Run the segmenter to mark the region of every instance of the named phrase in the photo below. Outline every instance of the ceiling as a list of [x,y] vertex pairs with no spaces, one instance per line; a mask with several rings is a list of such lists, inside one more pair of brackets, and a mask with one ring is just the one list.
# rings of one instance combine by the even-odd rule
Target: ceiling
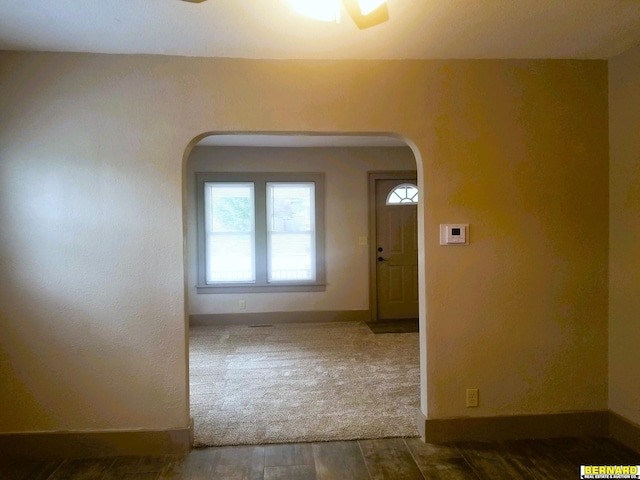
[[640,43],[640,0],[388,0],[390,22],[365,30],[359,30],[345,13],[340,23],[324,23],[301,17],[294,12],[287,0],[209,0],[199,5],[175,0],[0,0],[0,49],[113,53],[140,53],[188,56],[286,59],[393,59],[490,58],[610,58]]
[[407,143],[400,138],[384,135],[301,135],[253,134],[222,134],[207,136],[198,142],[198,146],[204,146],[265,147],[292,147],[301,148],[324,147],[406,147]]

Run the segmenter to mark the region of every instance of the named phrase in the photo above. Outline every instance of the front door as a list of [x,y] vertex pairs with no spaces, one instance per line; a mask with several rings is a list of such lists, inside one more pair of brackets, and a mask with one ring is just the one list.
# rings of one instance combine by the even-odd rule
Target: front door
[[417,225],[417,197],[416,178],[394,178],[392,179],[375,179],[375,218],[376,276],[377,320],[418,319],[419,306],[418,297],[418,258]]

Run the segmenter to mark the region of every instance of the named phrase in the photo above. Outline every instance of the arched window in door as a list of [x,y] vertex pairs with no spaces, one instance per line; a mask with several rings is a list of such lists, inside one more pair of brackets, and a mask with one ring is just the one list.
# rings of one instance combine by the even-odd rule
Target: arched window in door
[[395,187],[391,191],[387,197],[386,202],[387,205],[418,204],[418,190],[417,186],[409,183],[405,183]]

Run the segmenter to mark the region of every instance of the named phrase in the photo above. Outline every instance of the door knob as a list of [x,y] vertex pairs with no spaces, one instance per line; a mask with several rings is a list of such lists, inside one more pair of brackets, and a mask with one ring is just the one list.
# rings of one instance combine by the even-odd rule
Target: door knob
[[382,247],[378,247],[377,251],[380,252],[384,251],[383,250],[383,248]]
[[379,258],[378,256],[378,261],[381,262],[386,261],[386,259],[380,256]]

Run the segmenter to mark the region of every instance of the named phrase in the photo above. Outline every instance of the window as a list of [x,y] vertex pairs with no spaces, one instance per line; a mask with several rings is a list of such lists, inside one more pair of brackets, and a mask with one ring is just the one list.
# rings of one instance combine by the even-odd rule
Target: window
[[228,283],[243,283],[255,281],[255,232],[254,183],[226,182],[206,182],[204,186],[205,192],[204,200],[206,265],[205,274],[205,284]]
[[389,205],[414,204],[418,204],[418,190],[416,185],[406,183],[397,186],[391,191],[387,197],[386,204]]
[[311,182],[299,183],[281,183],[267,182],[267,238],[268,282],[295,281],[301,280],[308,281],[315,281],[316,273],[314,258],[315,254],[315,184]]
[[324,174],[258,173],[196,173],[198,221],[198,293],[218,293],[321,291],[325,289],[324,248]]

